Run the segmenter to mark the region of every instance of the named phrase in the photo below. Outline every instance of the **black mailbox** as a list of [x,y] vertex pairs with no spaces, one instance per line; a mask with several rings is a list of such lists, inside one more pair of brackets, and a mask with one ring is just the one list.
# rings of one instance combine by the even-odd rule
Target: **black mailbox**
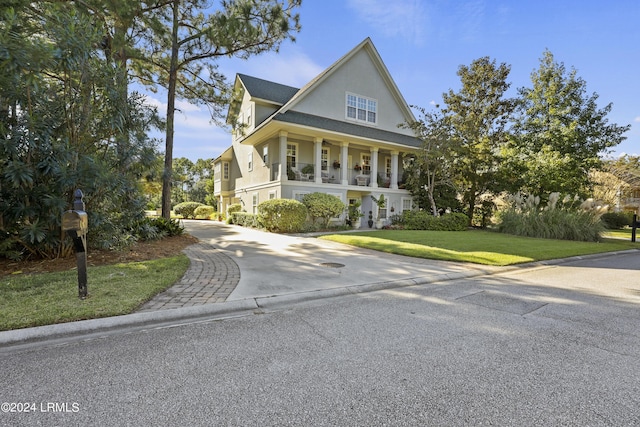
[[83,299],[87,297],[87,266],[86,243],[86,237],[88,230],[88,217],[85,211],[85,205],[82,199],[83,195],[82,191],[78,189],[74,194],[73,210],[69,210],[63,213],[62,218],[62,231],[72,238],[77,260],[79,297]]

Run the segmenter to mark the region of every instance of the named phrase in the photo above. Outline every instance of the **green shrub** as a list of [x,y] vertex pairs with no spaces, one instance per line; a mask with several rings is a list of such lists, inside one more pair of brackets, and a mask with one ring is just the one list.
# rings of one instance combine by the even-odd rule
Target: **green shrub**
[[197,207],[194,212],[195,216],[208,219],[213,215],[215,211],[214,207],[205,205],[203,205]]
[[145,217],[134,224],[130,231],[130,234],[134,240],[155,240],[183,234],[184,230],[179,220],[175,219],[168,220],[162,217]]
[[600,241],[604,226],[601,217],[604,212],[603,208],[594,205],[590,200],[584,201],[578,205],[575,198],[566,197],[561,203],[558,193],[552,193],[549,197],[549,202],[545,205],[541,204],[540,197],[523,197],[518,194],[512,197],[512,205],[498,213],[498,231],[505,233],[528,237],[565,240],[586,241]]
[[345,209],[345,205],[338,197],[323,193],[317,192],[303,195],[302,202],[306,207],[312,222],[314,223],[320,219],[322,227],[326,228],[331,218],[341,215]]
[[234,213],[242,211],[242,206],[240,203],[236,203],[228,206],[227,211],[227,215],[230,215]]
[[601,219],[607,229],[621,229],[627,226],[631,226],[633,219],[633,212],[610,212],[602,215]]
[[307,209],[304,204],[296,200],[290,199],[272,199],[260,203],[258,207],[258,212],[260,216],[260,221],[268,231],[279,232],[299,232],[303,230],[307,215]]
[[244,212],[235,212],[230,215],[231,220],[229,223],[238,225],[246,227],[256,228],[260,228],[261,226],[258,215],[250,213]]
[[468,223],[468,217],[461,213],[452,213],[443,215],[438,217],[434,216],[428,211],[404,211],[401,215],[392,217],[392,225],[401,225],[403,229],[416,230],[458,231],[463,231],[467,229]]
[[199,207],[204,205],[198,202],[184,202],[179,204],[174,207],[174,213],[183,217],[184,218],[188,218],[195,219],[196,215],[195,214],[195,210]]

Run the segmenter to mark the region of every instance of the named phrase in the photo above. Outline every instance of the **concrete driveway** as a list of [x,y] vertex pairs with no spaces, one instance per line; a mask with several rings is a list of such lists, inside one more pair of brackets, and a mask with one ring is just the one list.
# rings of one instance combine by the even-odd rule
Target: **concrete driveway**
[[209,221],[187,221],[183,225],[190,234],[222,251],[236,262],[241,272],[240,281],[227,300],[231,301],[240,299],[292,294],[311,291],[404,281],[411,283],[465,277],[499,271],[501,268],[419,259],[389,254],[353,247],[308,236],[275,234],[247,228]]

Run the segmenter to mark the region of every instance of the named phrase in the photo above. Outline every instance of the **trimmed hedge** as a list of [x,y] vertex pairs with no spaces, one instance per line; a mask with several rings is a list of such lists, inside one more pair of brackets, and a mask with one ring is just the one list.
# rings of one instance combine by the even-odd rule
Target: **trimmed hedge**
[[244,212],[235,212],[230,215],[228,222],[231,224],[234,224],[246,227],[255,228],[260,228],[259,216],[255,214]]
[[242,206],[240,203],[236,203],[228,206],[227,210],[227,214],[230,215],[237,212],[241,212],[242,210]]
[[339,216],[345,211],[345,205],[338,197],[324,193],[314,192],[303,196],[302,203],[306,206],[309,216],[314,224],[320,218],[322,227],[326,228],[331,218]]
[[258,206],[258,212],[260,217],[260,221],[268,231],[277,232],[299,232],[303,230],[307,215],[307,208],[301,202],[291,199],[273,199],[262,202]]
[[197,217],[202,217],[208,219],[209,219],[211,215],[215,212],[215,208],[211,206],[203,205],[204,206],[200,206],[195,209],[194,214]]
[[199,206],[204,206],[204,204],[197,202],[184,202],[179,204],[174,207],[174,213],[181,216],[185,218],[195,219],[196,216],[195,211]]
[[403,229],[414,230],[458,231],[462,231],[467,230],[469,221],[468,217],[464,214],[460,213],[453,213],[447,214],[437,217],[426,211],[404,211],[402,214],[394,217],[393,222],[402,226]]

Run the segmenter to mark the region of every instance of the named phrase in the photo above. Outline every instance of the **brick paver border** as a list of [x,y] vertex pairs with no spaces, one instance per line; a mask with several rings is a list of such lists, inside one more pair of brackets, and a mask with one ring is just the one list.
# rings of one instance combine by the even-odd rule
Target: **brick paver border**
[[140,312],[152,311],[215,303],[224,302],[235,288],[240,280],[240,270],[236,263],[228,256],[209,243],[200,242],[189,246],[183,250],[190,260],[190,265],[181,279],[171,287],[144,304],[136,311]]

